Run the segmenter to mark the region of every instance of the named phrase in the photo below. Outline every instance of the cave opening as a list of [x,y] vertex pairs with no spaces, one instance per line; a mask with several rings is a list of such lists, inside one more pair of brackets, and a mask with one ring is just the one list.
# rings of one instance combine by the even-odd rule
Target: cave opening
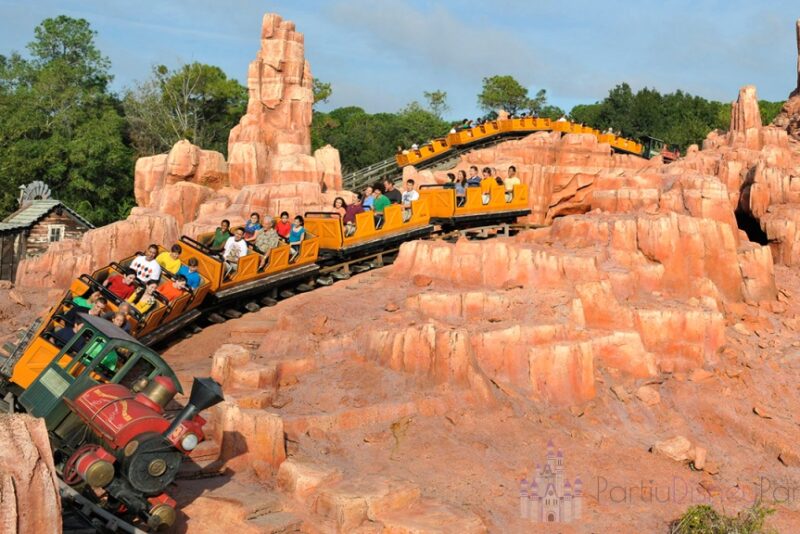
[[737,209],[735,215],[738,228],[744,231],[747,235],[750,241],[763,245],[767,245],[769,242],[767,235],[762,228],[758,220],[752,215],[741,210]]

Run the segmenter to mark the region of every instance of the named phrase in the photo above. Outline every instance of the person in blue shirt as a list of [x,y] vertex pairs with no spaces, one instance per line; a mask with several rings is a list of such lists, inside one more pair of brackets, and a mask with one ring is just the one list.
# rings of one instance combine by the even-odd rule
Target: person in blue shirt
[[194,257],[190,257],[186,265],[182,265],[176,274],[183,275],[186,279],[187,286],[192,289],[196,289],[201,283],[201,277],[198,272],[198,260]]
[[374,197],[373,196],[373,189],[371,186],[367,186],[364,191],[363,195],[362,207],[364,211],[372,210],[373,208]]
[[262,226],[260,222],[260,215],[256,212],[251,213],[249,221],[245,224],[244,229],[244,237],[245,241],[249,242],[253,242],[255,239],[255,235],[257,231],[262,229]]
[[467,182],[467,187],[480,187],[482,178],[480,176],[478,172],[478,168],[474,165],[470,167],[470,176]]
[[289,234],[288,241],[291,248],[291,253],[290,262],[294,261],[299,254],[302,240],[305,238],[306,231],[304,227],[304,218],[299,215],[294,218],[292,227]]

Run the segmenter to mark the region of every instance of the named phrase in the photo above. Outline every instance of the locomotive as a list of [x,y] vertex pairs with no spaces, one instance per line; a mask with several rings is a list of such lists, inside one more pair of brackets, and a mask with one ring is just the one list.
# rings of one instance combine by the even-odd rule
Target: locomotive
[[[56,468],[63,482],[95,501],[102,509],[156,531],[171,526],[176,518],[176,502],[164,491],[175,478],[184,458],[204,440],[202,411],[222,401],[223,395],[220,385],[210,378],[195,378],[189,401],[174,418],[168,418],[166,408],[175,395],[183,390],[174,372],[159,355],[107,320],[79,312],[72,327],[73,333],[49,361],[22,358],[24,350],[19,351],[0,363],[0,407],[10,411],[19,410],[44,419],[50,437]],[[15,376],[23,376],[34,374],[30,381],[15,380]]]

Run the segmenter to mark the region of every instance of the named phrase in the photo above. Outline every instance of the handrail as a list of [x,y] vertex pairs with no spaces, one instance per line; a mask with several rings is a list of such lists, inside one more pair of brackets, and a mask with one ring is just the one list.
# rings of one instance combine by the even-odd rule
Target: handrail
[[179,240],[189,245],[203,254],[208,257],[218,261],[222,263],[222,259],[219,256],[219,251],[213,249],[188,236],[182,235]]
[[[92,288],[97,291],[100,291],[107,300],[111,300],[115,305],[119,306],[124,300],[116,295],[89,275],[84,273],[79,276],[78,278],[86,283]],[[134,306],[130,306],[130,310],[137,321],[141,321],[143,316]]]

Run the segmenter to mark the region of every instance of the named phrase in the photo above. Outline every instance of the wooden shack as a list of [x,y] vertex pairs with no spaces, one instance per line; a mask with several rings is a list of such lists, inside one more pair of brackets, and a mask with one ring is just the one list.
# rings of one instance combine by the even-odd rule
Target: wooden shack
[[39,255],[47,251],[51,243],[68,239],[79,239],[87,230],[94,228],[92,224],[58,200],[52,199],[23,200],[21,208],[0,222],[0,280],[14,280],[19,262],[24,259]]

